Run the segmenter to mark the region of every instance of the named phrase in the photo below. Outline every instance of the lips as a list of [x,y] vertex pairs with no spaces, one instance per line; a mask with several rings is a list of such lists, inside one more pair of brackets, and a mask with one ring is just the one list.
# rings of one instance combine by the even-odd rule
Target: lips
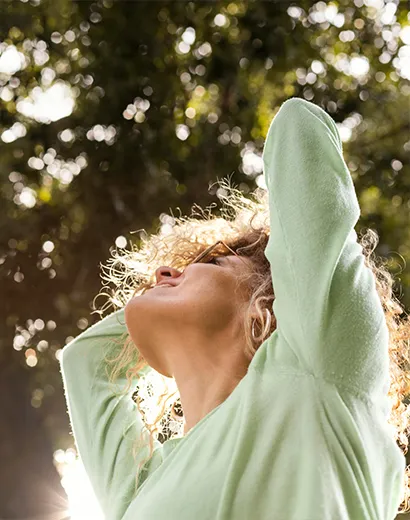
[[167,286],[175,287],[176,285],[172,283],[168,282],[161,282],[157,284],[156,283],[155,287],[158,287],[162,285]]

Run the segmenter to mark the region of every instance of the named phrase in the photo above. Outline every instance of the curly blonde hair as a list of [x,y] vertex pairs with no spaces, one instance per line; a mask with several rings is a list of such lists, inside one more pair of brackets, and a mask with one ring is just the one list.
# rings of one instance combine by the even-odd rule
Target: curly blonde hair
[[[148,237],[140,234],[140,244],[132,246],[131,250],[114,250],[106,266],[102,265],[102,279],[106,282],[97,297],[104,295],[109,297],[105,307],[123,308],[132,297],[142,294],[155,284],[155,266],[167,265],[177,269],[182,269],[200,253],[213,243],[222,240],[234,251],[251,259],[252,270],[244,271],[240,280],[249,290],[249,300],[245,308],[245,322],[246,354],[250,362],[256,351],[264,341],[276,329],[276,320],[272,311],[272,304],[275,298],[272,282],[270,265],[264,253],[269,239],[269,202],[267,190],[258,188],[247,196],[230,185],[229,179],[215,182],[220,185],[216,193],[223,204],[219,216],[212,214],[213,203],[204,210],[195,204],[192,209],[190,217],[162,215],[162,225],[159,232]],[[134,460],[141,447],[147,445],[142,442],[147,431],[150,449],[148,457],[139,463],[134,493],[142,482],[144,471],[139,472],[151,457],[154,450],[154,440],[182,437],[184,419],[178,390],[173,379],[164,377],[153,369],[149,372],[149,366],[127,333],[117,342],[121,346],[118,356],[111,360],[105,359],[108,364],[116,363],[109,375],[109,383],[115,382],[119,374],[126,370],[127,387],[120,394],[127,394],[134,379],[138,379],[137,388],[133,395],[144,424],[143,432],[133,447]],[[409,349],[410,345],[410,319],[392,292],[395,281],[386,268],[387,261],[373,254],[379,240],[378,233],[368,228],[365,234],[358,235],[365,259],[365,265],[371,269],[375,278],[377,291],[382,303],[389,332],[390,388],[388,393],[391,403],[391,412],[388,421],[395,431],[395,439],[403,453],[407,453],[410,428],[410,406],[404,402],[410,391]],[[409,511],[410,493],[410,465],[405,472],[404,494],[398,513]],[[258,316],[256,321],[259,334],[256,338],[251,332],[253,321],[251,312],[253,305],[257,310]],[[161,381],[165,391],[157,391]],[[95,312],[104,313],[103,307]]]

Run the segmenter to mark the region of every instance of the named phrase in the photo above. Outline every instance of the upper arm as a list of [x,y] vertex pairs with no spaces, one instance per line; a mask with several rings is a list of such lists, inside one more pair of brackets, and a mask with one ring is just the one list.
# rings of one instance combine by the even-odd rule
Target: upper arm
[[270,263],[275,300],[273,306],[278,330],[292,350],[300,367],[312,373],[369,390],[376,384],[385,382],[388,370],[387,329],[381,303],[376,290],[373,273],[364,264],[364,258],[354,227],[360,216],[360,209],[351,176],[343,157],[340,137],[333,119],[321,108],[303,99],[293,98],[283,104],[270,126],[263,153],[264,172],[269,194],[270,222],[270,237],[265,253]]
[[[116,520],[122,518],[131,501],[137,474],[138,463],[149,454],[147,436],[143,437],[145,444],[138,452],[135,462],[132,453],[132,448],[140,436],[143,426],[143,422],[136,405],[131,397],[135,389],[131,388],[126,395],[115,395],[125,388],[126,379],[124,370],[114,385],[109,384],[105,368],[113,366],[104,363],[104,357],[113,358],[121,347],[112,341],[119,339],[126,330],[123,308],[100,321],[78,336],[63,349],[61,361],[61,369],[69,415],[76,445],[81,459],[91,483],[96,496],[107,519]],[[155,447],[161,444],[155,441]]]

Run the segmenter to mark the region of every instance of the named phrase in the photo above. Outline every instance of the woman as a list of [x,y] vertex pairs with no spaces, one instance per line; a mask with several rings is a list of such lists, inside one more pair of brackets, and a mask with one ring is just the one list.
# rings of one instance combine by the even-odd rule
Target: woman
[[[257,228],[244,217],[250,213],[243,198],[234,221],[224,218],[181,221],[171,235],[153,238],[144,245],[145,257],[135,251],[116,261],[122,263],[123,280],[109,276],[121,288],[111,300],[122,308],[86,330],[63,349],[62,370],[69,414],[77,447],[107,520],[251,520],[394,520],[403,492],[405,461],[387,420],[392,407],[388,394],[390,386],[400,398],[398,357],[390,359],[394,315],[403,309],[392,305],[391,280],[383,283],[380,272],[363,254],[354,229],[361,213],[350,174],[343,158],[341,141],[335,123],[323,109],[302,99],[294,98],[284,102],[270,126],[263,153],[264,173],[268,191],[268,225]],[[118,354],[116,374],[122,383],[155,371],[176,382],[184,415],[182,435],[176,435],[161,443],[128,390],[115,396],[108,383],[107,354]],[[154,245],[164,266],[150,256]],[[138,449],[131,453],[139,436]]]

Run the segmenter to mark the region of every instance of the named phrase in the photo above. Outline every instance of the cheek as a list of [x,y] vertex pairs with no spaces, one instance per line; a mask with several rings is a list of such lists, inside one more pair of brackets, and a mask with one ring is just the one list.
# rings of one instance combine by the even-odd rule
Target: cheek
[[201,283],[196,289],[192,291],[192,297],[187,298],[187,312],[190,308],[202,313],[211,321],[214,322],[225,323],[231,320],[237,312],[239,301],[235,293],[235,281],[225,277],[221,277],[207,282]]

